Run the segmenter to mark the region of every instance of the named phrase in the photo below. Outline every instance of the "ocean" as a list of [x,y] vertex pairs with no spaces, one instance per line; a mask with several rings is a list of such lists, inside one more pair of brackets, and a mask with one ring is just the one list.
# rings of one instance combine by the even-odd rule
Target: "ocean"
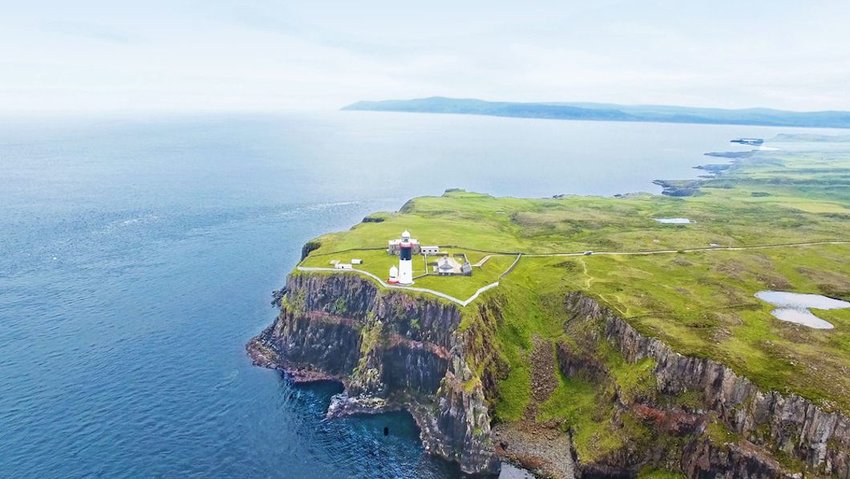
[[294,387],[278,372],[251,366],[243,345],[272,321],[271,291],[282,286],[305,241],[325,232],[348,228],[372,210],[396,210],[411,196],[438,195],[453,186],[498,195],[542,197],[558,194],[608,195],[639,191],[659,192],[652,179],[693,178],[700,172],[692,166],[723,160],[701,156],[705,151],[742,149],[728,140],[741,136],[768,137],[794,129],[736,126],[561,121],[399,113],[327,112],[311,114],[174,116],[0,119],[0,477],[76,478],[85,477],[458,478],[458,468],[423,453],[416,426],[406,413],[325,421],[324,410],[339,386],[331,383]]

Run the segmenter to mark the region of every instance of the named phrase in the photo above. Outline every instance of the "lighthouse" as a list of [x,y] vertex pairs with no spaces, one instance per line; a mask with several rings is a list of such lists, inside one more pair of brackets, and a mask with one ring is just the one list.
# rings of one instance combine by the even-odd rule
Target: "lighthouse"
[[399,244],[399,256],[398,279],[398,283],[404,285],[408,285],[413,283],[413,267],[412,263],[413,249],[414,242],[411,239],[410,233],[408,231],[404,231],[401,237],[401,241]]
[[390,255],[399,255],[399,260],[398,267],[392,266],[389,273],[388,283],[393,284],[409,285],[413,284],[413,256],[421,253],[421,247],[418,240],[411,238],[410,232],[405,230],[401,235],[401,238],[393,239],[388,241],[387,253]]

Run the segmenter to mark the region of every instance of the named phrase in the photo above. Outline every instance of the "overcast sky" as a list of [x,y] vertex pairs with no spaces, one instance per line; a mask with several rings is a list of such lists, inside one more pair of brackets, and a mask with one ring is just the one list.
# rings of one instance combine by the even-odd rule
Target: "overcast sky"
[[845,0],[701,1],[471,1],[215,1],[147,0],[143,2],[87,0],[9,0],[0,13],[0,112],[33,111],[166,111],[334,109],[356,100],[445,96],[524,101],[582,101],[728,107],[770,107],[797,110],[850,109],[850,2]]

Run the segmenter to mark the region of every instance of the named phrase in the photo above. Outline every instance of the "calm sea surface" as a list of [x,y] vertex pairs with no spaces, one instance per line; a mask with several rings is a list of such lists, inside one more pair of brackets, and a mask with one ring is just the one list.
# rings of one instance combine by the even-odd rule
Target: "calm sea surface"
[[0,120],[0,476],[50,478],[85,477],[456,477],[456,468],[423,454],[415,425],[407,414],[323,421],[324,410],[338,385],[293,387],[279,373],[250,366],[243,344],[274,319],[269,293],[282,285],[306,240],[324,232],[346,228],[373,210],[397,209],[407,198],[458,187],[500,195],[545,196],[562,193],[609,195],[624,192],[657,190],[651,179],[694,177],[704,151],[734,149],[727,141],[735,136],[766,136],[793,130],[751,127],[557,121],[361,112],[337,112],[313,115],[217,116],[124,120]]

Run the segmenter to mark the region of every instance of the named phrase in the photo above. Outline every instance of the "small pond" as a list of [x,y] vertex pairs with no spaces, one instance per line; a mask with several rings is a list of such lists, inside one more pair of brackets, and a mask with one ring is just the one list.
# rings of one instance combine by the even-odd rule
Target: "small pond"
[[655,221],[665,224],[690,224],[691,220],[687,218],[655,218]]
[[771,312],[777,319],[803,325],[815,329],[834,329],[832,324],[814,315],[809,308],[825,310],[850,308],[850,302],[834,299],[821,295],[774,291],[762,291],[755,294],[756,297],[777,307]]

